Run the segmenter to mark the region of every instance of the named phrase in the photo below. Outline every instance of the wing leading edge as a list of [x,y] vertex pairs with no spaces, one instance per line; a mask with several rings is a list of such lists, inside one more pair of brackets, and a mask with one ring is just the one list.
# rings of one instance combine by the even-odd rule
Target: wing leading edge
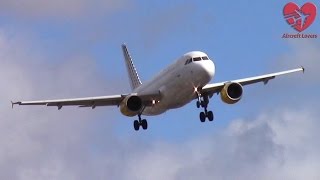
[[202,88],[201,92],[212,94],[220,92],[226,83],[235,82],[240,84],[244,86],[246,85],[262,82],[265,84],[267,84],[269,80],[273,79],[277,76],[293,73],[302,71],[303,72],[305,71],[304,67],[300,67],[295,69],[284,71],[268,74],[257,76],[246,78],[228,81],[210,84],[208,84]]

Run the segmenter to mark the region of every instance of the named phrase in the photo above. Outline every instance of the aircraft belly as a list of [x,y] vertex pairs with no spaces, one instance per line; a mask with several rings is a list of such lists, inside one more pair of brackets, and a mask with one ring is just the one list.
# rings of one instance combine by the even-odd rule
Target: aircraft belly
[[198,67],[186,69],[182,70],[184,71],[177,72],[170,77],[169,76],[170,81],[164,81],[167,83],[163,83],[161,87],[156,88],[160,90],[162,97],[161,101],[153,106],[146,107],[143,114],[148,115],[157,115],[165,112],[170,109],[174,109],[179,108],[185,105],[191,101],[195,98],[194,88],[203,86],[209,82],[211,78],[207,77],[206,73],[202,72],[204,71]]
[[150,115],[157,115],[163,113],[169,109],[172,109],[179,108],[185,105],[194,99],[194,91],[193,84],[190,80],[186,79],[181,79],[178,81],[172,81],[165,86],[161,87],[160,89],[162,96],[162,100],[158,103],[155,105],[150,107],[146,107],[143,113],[143,114]]
[[185,105],[190,102],[193,98],[193,89],[191,88],[183,88],[185,89],[181,89],[178,91],[170,91],[163,93],[163,100],[153,106],[148,107],[147,106],[143,112],[143,114],[148,115],[157,115],[163,113],[168,110],[171,109],[179,108]]

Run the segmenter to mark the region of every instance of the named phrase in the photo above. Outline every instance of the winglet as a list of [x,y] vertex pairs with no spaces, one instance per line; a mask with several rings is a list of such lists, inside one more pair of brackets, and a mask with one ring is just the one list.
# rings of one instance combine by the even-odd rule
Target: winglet
[[305,69],[302,65],[301,68],[304,74],[305,70]]
[[12,108],[13,110],[14,105],[19,104],[20,106],[21,102],[15,102],[11,101]]

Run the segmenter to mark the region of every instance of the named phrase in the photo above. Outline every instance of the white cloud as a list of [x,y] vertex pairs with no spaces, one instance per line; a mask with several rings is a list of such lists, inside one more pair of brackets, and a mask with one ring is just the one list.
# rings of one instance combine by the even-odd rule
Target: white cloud
[[206,137],[198,137],[193,140],[181,145],[160,143],[155,142],[153,146],[144,150],[136,156],[132,156],[133,160],[129,160],[129,171],[124,170],[127,174],[126,178],[135,179],[318,179],[320,175],[318,168],[320,165],[320,144],[317,140],[319,137],[319,123],[317,119],[317,114],[310,113],[309,110],[298,110],[286,109],[282,110],[263,114],[253,120],[245,120],[241,119],[233,121],[227,129],[220,132],[206,135]]
[[289,68],[295,67],[304,66],[306,70],[304,75],[303,77],[305,83],[307,79],[307,83],[313,82],[318,84],[319,86],[318,79],[320,64],[320,50],[319,52],[320,45],[318,42],[310,40],[304,40],[298,39],[300,40],[293,40],[288,42],[288,44],[290,48],[288,52],[284,54],[277,60],[276,65],[281,65],[279,66]]
[[[111,90],[105,82],[114,82],[113,85],[117,86],[117,80],[104,78],[102,74],[98,73],[95,62],[91,57],[82,55],[80,59],[76,54],[71,60],[66,60],[57,66],[46,59],[45,55],[36,50],[37,43],[32,39],[25,38],[15,34],[8,35],[7,31],[2,30],[0,34],[0,56],[1,60],[0,73],[0,84],[1,82],[0,95],[1,102],[0,109],[0,179],[74,179],[83,174],[83,179],[88,179],[82,171],[86,169],[90,169],[90,160],[86,160],[93,154],[89,147],[92,140],[87,138],[95,127],[100,118],[107,116],[111,119],[112,113],[106,113],[100,110],[68,108],[59,111],[55,108],[41,108],[15,107],[15,109],[11,109],[10,100],[33,99],[43,97],[49,98],[53,96],[62,98],[65,97],[73,97],[79,95],[91,95],[96,94]],[[111,131],[113,126],[114,121],[108,119],[108,126],[103,127],[105,131]],[[99,125],[104,124],[99,121]]]

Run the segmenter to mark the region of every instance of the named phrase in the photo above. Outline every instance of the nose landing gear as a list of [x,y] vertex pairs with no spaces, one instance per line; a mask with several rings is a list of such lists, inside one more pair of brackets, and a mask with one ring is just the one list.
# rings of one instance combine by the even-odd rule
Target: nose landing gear
[[213,121],[214,117],[213,113],[212,111],[208,111],[207,108],[209,103],[209,99],[208,95],[202,95],[197,91],[196,90],[197,95],[197,99],[198,99],[196,103],[197,108],[201,108],[200,107],[204,108],[204,112],[200,112],[199,117],[201,122],[205,122],[205,121],[207,117],[209,121]]

